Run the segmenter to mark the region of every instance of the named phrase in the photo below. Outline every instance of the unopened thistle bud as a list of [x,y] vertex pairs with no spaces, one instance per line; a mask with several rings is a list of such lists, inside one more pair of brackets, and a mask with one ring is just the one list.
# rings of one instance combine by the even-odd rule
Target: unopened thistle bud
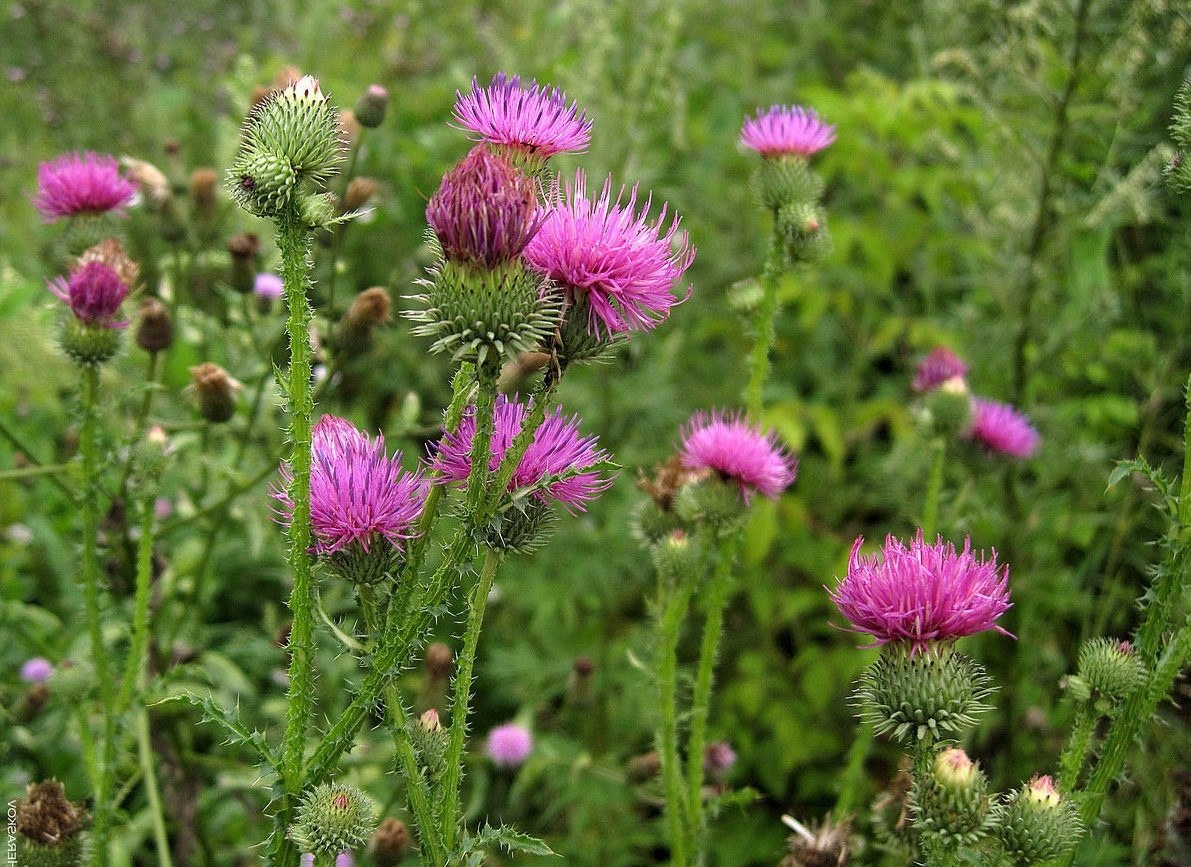
[[931,773],[915,781],[911,803],[915,828],[934,844],[949,850],[976,845],[989,828],[992,815],[992,803],[988,793],[987,780],[977,764],[970,759],[962,749],[950,748],[941,751],[936,755]]
[[189,184],[190,193],[196,215],[201,221],[208,222],[214,219],[216,212],[216,189],[219,178],[218,170],[207,167],[202,167],[194,170],[190,175]]
[[15,862],[30,867],[72,867],[81,863],[81,834],[90,819],[81,802],[72,802],[67,799],[63,785],[55,779],[27,786],[25,797],[9,809],[10,832],[15,830],[15,840],[10,836],[10,846],[15,845]]
[[972,398],[963,377],[958,376],[950,378],[928,392],[923,399],[931,428],[936,432],[947,437],[959,436],[970,428],[973,414]]
[[368,852],[375,867],[394,867],[402,861],[410,851],[413,843],[409,829],[403,822],[394,818],[386,818],[379,825],[368,848]]
[[557,515],[547,502],[530,497],[511,502],[496,514],[481,531],[486,545],[500,551],[524,554],[535,552],[549,539],[558,523]]
[[306,76],[257,105],[245,123],[240,151],[232,167],[229,180],[234,195],[241,206],[257,216],[273,218],[298,214],[310,225],[319,208],[311,199],[313,192],[310,188],[323,182],[337,171],[343,155],[337,113],[322,93],[316,79]]
[[379,186],[375,179],[364,176],[359,176],[354,178],[349,182],[342,201],[342,210],[346,212],[356,211],[366,206],[375,194]]
[[94,668],[90,663],[67,660],[57,666],[49,683],[54,697],[68,706],[79,704],[92,695],[96,687],[96,678]]
[[674,499],[674,510],[681,520],[689,524],[705,524],[724,532],[738,525],[745,515],[747,505],[740,495],[739,486],[729,481],[710,474],[702,478],[684,485]]
[[208,362],[191,368],[193,392],[197,398],[200,414],[206,421],[214,423],[223,423],[229,421],[235,413],[236,395],[243,386],[218,365]]
[[345,784],[326,783],[318,786],[306,794],[298,808],[296,820],[289,833],[301,850],[314,853],[317,858],[332,858],[345,851],[363,847],[370,839],[377,825],[376,810],[370,798],[358,788]]
[[434,708],[428,708],[410,725],[410,737],[421,764],[428,772],[432,779],[438,778],[445,769],[445,756],[448,738],[448,730],[442,725],[438,711]]
[[701,558],[701,552],[698,545],[694,544],[688,535],[682,529],[675,529],[655,545],[651,552],[652,560],[661,580],[665,586],[670,587],[681,584],[687,580],[696,577]]
[[1144,664],[1133,651],[1130,642],[1101,637],[1088,640],[1080,649],[1077,676],[1069,681],[1069,687],[1075,697],[1086,700],[1090,698],[1096,700],[1102,712],[1106,713],[1129,697],[1145,680]]
[[141,303],[139,310],[139,320],[135,335],[135,340],[138,346],[148,352],[153,353],[164,351],[172,345],[174,334],[173,324],[168,308],[160,299],[153,297],[146,297]]
[[172,190],[169,180],[161,170],[149,162],[125,156],[120,161],[127,177],[137,184],[144,200],[153,210],[158,211],[172,198]]
[[355,297],[336,329],[336,342],[339,350],[349,355],[363,354],[371,347],[374,330],[379,326],[389,321],[392,303],[387,290],[383,287],[376,286],[365,290]]
[[1050,776],[1037,776],[1020,789],[1009,795],[998,811],[997,820],[998,832],[1003,853],[1012,863],[1025,866],[1047,862],[1068,852],[1075,846],[1083,832],[1076,805],[1057,791]]
[[438,681],[445,681],[450,675],[453,669],[454,653],[450,646],[441,642],[433,642],[426,649],[424,660],[425,671],[428,679]]
[[233,289],[243,294],[252,293],[257,267],[257,259],[260,249],[260,240],[254,233],[243,233],[234,236],[229,240],[227,248],[231,258],[231,277],[230,281]]
[[355,116],[361,125],[366,128],[377,128],[384,122],[389,100],[388,90],[379,84],[373,84],[366,89],[357,102],[354,109]]
[[891,736],[905,747],[932,743],[944,738],[956,737],[973,726],[990,707],[984,701],[991,693],[990,681],[982,666],[947,644],[930,646],[916,652],[899,643],[886,645],[877,661],[860,676],[852,700],[862,719],[873,724],[878,734]]
[[632,757],[626,765],[625,774],[628,781],[634,783],[643,783],[655,778],[661,773],[661,760],[657,751],[651,751],[640,755]]
[[154,424],[147,432],[144,438],[133,446],[132,469],[140,480],[156,481],[165,470],[170,449],[168,438],[163,428]]

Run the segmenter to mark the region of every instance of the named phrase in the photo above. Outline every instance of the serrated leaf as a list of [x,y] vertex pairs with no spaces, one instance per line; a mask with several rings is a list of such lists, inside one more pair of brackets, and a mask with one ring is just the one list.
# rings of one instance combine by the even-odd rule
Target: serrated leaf
[[250,748],[268,769],[275,772],[279,762],[269,747],[262,732],[250,730],[239,720],[238,709],[226,709],[216,704],[210,696],[202,696],[192,693],[184,693],[171,696],[149,705],[150,707],[165,706],[177,703],[185,703],[202,711],[201,723],[213,723],[223,730],[227,739],[225,743],[232,745],[241,745]]
[[486,825],[473,836],[467,835],[462,842],[460,855],[466,857],[468,863],[485,848],[497,846],[511,854],[519,852],[539,856],[558,856],[544,842],[530,835],[507,826],[494,827]]

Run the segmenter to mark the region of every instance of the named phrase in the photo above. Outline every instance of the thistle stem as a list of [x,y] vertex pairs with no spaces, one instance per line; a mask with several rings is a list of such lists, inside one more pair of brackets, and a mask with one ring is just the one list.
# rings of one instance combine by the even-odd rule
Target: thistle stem
[[778,309],[778,291],[782,268],[782,245],[777,223],[777,215],[775,210],[773,233],[770,246],[760,281],[763,294],[756,321],[756,334],[752,354],[750,378],[746,390],[746,405],[749,416],[755,421],[760,421],[763,405],[763,388],[770,369],[769,355],[775,336],[775,322]]
[[938,515],[943,483],[943,472],[945,460],[946,445],[942,437],[937,437],[932,442],[933,461],[927,489],[922,522],[923,539],[929,542],[938,534]]
[[492,472],[491,467],[491,442],[494,426],[494,412],[496,393],[496,382],[491,370],[479,369],[477,373],[477,388],[474,420],[475,424],[470,467],[466,491],[466,510],[478,526]]
[[731,571],[740,536],[737,531],[720,540],[717,563],[708,589],[707,610],[692,700],[690,735],[688,741],[686,779],[687,786],[688,850],[695,861],[701,861],[700,853],[705,819],[703,808],[702,791],[704,776],[704,753],[714,671],[731,577]]
[[684,830],[686,824],[687,802],[683,794],[682,772],[678,749],[677,681],[678,677],[677,651],[682,625],[688,611],[693,581],[681,581],[664,591],[660,624],[660,643],[658,671],[659,705],[661,716],[658,746],[666,798],[665,811],[670,848],[671,867],[687,867],[686,841]]
[[462,756],[469,712],[473,671],[486,606],[502,556],[499,551],[488,549],[471,600],[463,645],[457,663],[457,670],[453,685],[449,738],[445,761],[443,785],[442,836],[448,851],[454,848],[458,830]]
[[1098,717],[1091,709],[1088,702],[1083,702],[1077,712],[1069,739],[1060,757],[1060,773],[1058,787],[1061,792],[1073,792],[1078,784],[1080,775],[1089,754]]

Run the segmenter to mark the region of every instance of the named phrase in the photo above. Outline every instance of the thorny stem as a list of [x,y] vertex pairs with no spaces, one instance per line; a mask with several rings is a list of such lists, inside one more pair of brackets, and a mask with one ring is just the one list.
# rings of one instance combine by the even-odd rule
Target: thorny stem
[[778,307],[778,293],[780,278],[782,274],[782,242],[777,223],[777,215],[775,209],[773,231],[770,247],[761,278],[762,300],[757,314],[755,343],[753,347],[750,376],[746,392],[746,405],[748,414],[755,422],[759,422],[763,408],[763,389],[770,370],[769,354],[775,338],[775,323]]
[[1059,764],[1060,770],[1058,789],[1063,792],[1073,792],[1078,784],[1081,772],[1089,754],[1098,717],[1093,711],[1089,702],[1085,701],[1081,703],[1076,715],[1068,741],[1061,755]]
[[490,548],[486,550],[484,562],[472,596],[463,644],[458,658],[456,674],[454,679],[448,744],[446,753],[442,791],[443,804],[441,836],[448,852],[454,848],[458,830],[462,756],[469,712],[473,670],[477,653],[479,637],[487,603],[502,556],[501,552]]
[[658,671],[659,706],[661,717],[658,747],[665,791],[665,811],[672,867],[687,867],[687,857],[684,830],[686,823],[687,803],[683,793],[681,764],[678,749],[678,728],[677,685],[678,673],[677,652],[682,624],[688,611],[693,581],[685,580],[663,590],[660,629],[660,641]]
[[474,420],[475,424],[470,469],[466,491],[466,510],[478,524],[491,476],[491,443],[494,426],[494,412],[496,393],[496,382],[492,370],[477,369],[477,388]]

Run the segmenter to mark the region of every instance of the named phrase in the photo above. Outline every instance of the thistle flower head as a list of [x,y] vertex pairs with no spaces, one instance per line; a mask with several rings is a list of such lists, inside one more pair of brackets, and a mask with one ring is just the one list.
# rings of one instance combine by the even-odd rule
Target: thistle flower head
[[532,81],[525,87],[519,77],[497,73],[485,88],[474,78],[471,91],[465,95],[458,92],[454,112],[455,121],[463,128],[476,134],[480,140],[527,151],[544,160],[558,153],[583,151],[589,145],[591,123],[573,101],[568,107],[565,94],[554,88],[548,88]]
[[319,858],[327,859],[363,846],[369,841],[377,825],[375,806],[366,794],[356,787],[344,784],[324,783],[308,791],[299,805],[295,822],[288,832],[302,850],[310,852]]
[[912,655],[933,645],[991,629],[1010,635],[995,622],[1010,606],[1008,588],[1008,566],[998,567],[995,552],[986,560],[975,557],[966,538],[961,552],[939,539],[933,544],[926,543],[920,530],[909,546],[888,535],[882,552],[866,558],[859,553],[864,538],[857,538],[850,554],[848,574],[830,594],[840,612],[852,622],[854,631],[873,635],[876,646],[898,641],[908,644]]
[[[509,490],[537,487],[533,494],[541,503],[556,499],[569,510],[583,510],[586,504],[609,487],[612,481],[592,468],[609,457],[599,446],[596,436],[584,437],[579,433],[577,416],[565,417],[560,406],[548,413],[514,472]],[[446,433],[436,446],[432,465],[447,481],[464,482],[470,474],[472,445],[475,432],[474,407],[467,412],[454,433]],[[496,399],[490,468],[495,471],[519,432],[532,405],[500,395]]]
[[762,433],[750,426],[741,414],[709,413],[695,413],[684,429],[682,437],[681,461],[688,469],[713,471],[724,479],[738,484],[746,504],[756,492],[775,499],[796,479],[797,460],[785,451],[773,431]]
[[[400,468],[400,451],[390,457],[385,453],[383,440],[371,438],[344,419],[325,414],[314,427],[312,445],[311,494],[312,552],[318,555],[333,555],[353,549],[356,553],[385,555],[402,547],[402,541],[413,536],[427,491],[427,485],[420,472],[408,473]],[[281,484],[270,492],[280,505],[277,514],[283,525],[292,521],[294,506],[287,489],[293,477],[290,465],[282,464]]]
[[445,175],[441,187],[429,201],[426,211],[427,220],[439,241],[447,260],[474,264],[489,268],[517,257],[536,232],[541,221],[538,215],[536,184],[530,177],[515,167],[505,158],[480,144]]
[[756,116],[745,120],[740,138],[742,144],[767,158],[793,155],[807,157],[825,148],[835,140],[835,128],[821,120],[815,111],[798,106],[787,106],[775,105],[767,110],[759,110]]
[[727,775],[737,760],[737,756],[730,743],[723,741],[708,743],[704,750],[703,766],[706,773],[717,778],[721,778]]
[[969,367],[961,358],[948,348],[940,346],[932,350],[919,364],[911,387],[919,393],[934,390],[950,380],[966,376]]
[[1048,862],[1074,847],[1084,830],[1076,803],[1058,792],[1050,775],[1036,776],[1019,789],[1008,795],[998,812],[998,834],[1003,852],[1016,864],[1030,865]]
[[280,299],[284,294],[284,285],[282,280],[278,275],[268,272],[261,272],[255,276],[253,284],[253,292],[259,298],[272,301]]
[[47,223],[65,217],[111,213],[121,213],[134,199],[138,190],[136,183],[120,175],[118,163],[113,156],[89,152],[64,154],[53,161],[40,163],[38,173],[38,193],[33,202]]
[[982,398],[974,398],[972,418],[967,435],[991,451],[1016,458],[1029,458],[1037,451],[1041,443],[1041,436],[1025,416],[1008,404]]
[[485,752],[494,764],[503,767],[517,767],[527,759],[532,750],[533,745],[532,736],[528,729],[514,722],[494,727],[488,734],[485,745]]
[[51,678],[54,672],[53,664],[48,660],[42,657],[33,657],[23,663],[20,670],[20,676],[23,681],[30,683],[43,683]]
[[57,297],[67,303],[76,319],[84,325],[93,327],[124,328],[129,323],[116,320],[121,304],[129,292],[129,287],[112,267],[96,259],[83,262],[65,278],[60,277],[48,284],[50,291]]
[[667,223],[668,208],[664,205],[656,221],[646,219],[652,199],[647,199],[638,212],[636,186],[625,201],[623,188],[613,201],[611,179],[606,180],[597,199],[587,197],[586,177],[580,170],[572,181],[559,188],[539,230],[525,249],[524,257],[529,264],[557,282],[570,302],[586,301],[588,312],[587,332],[611,337],[625,332],[651,330],[668,316],[671,308],[682,300],[670,293],[694,260],[695,253],[684,233],[679,232],[680,218],[676,215]]

